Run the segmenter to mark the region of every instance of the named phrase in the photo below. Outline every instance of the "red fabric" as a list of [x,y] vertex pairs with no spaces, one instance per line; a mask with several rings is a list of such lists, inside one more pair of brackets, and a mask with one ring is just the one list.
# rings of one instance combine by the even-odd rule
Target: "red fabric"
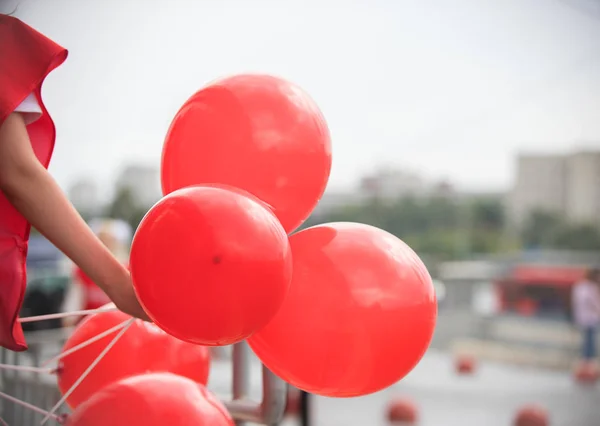
[[[16,18],[0,14],[0,126],[15,109],[29,94],[34,93],[38,100],[43,112],[42,117],[28,126],[28,132],[35,152],[40,162],[47,168],[52,154],[55,138],[55,129],[54,124],[43,104],[41,96],[41,87],[47,75],[58,66],[63,63],[67,56],[66,50]],[[26,259],[30,228],[29,223],[8,201],[0,191],[0,346],[17,351],[27,350],[27,346],[18,317],[23,301],[26,285]]]
[[111,302],[111,301],[103,290],[94,283],[78,266],[75,270],[75,276],[84,288],[84,305],[83,309],[86,310],[97,309]]

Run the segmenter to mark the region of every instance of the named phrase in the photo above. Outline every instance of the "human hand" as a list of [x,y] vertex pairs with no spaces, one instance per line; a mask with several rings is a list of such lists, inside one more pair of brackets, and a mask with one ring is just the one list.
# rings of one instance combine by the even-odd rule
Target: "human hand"
[[119,310],[127,314],[145,321],[151,321],[151,320],[143,309],[135,293],[129,272],[126,271],[121,278],[117,280],[113,280],[106,288],[106,293]]

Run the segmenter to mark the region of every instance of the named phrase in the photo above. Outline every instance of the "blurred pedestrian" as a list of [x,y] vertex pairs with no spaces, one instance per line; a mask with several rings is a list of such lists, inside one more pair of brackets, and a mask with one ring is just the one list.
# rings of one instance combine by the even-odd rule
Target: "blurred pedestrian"
[[143,319],[148,319],[135,295],[129,272],[111,253],[86,224],[47,170],[53,150],[56,134],[54,123],[42,100],[42,85],[46,77],[66,60],[68,51],[17,18],[0,13],[0,308],[0,346],[19,351],[28,349],[18,317],[23,301],[27,280],[25,267],[30,229],[32,225],[79,266],[96,284],[102,288],[120,310]]
[[581,355],[583,360],[590,363],[594,362],[597,357],[596,335],[600,324],[600,269],[594,268],[588,271],[585,279],[579,282],[574,286],[572,299],[574,319],[576,324],[582,333],[582,344]]
[[[82,269],[76,266],[74,269],[71,284],[68,288],[63,304],[62,312],[69,312],[83,310],[90,310],[97,309],[111,302],[110,298],[106,294]],[[99,239],[120,262],[127,266],[129,255],[129,251],[132,235],[131,227],[125,221],[109,219],[99,219],[91,222],[90,226]],[[68,326],[72,326],[79,322],[80,317],[66,317],[63,321],[63,325]]]

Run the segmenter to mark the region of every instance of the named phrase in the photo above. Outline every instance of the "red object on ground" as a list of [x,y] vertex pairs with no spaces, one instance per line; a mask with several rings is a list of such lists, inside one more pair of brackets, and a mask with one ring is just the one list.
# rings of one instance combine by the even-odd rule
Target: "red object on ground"
[[403,398],[399,398],[391,402],[388,407],[387,417],[389,422],[393,424],[407,424],[407,425],[416,423],[418,416],[417,407],[411,400]]
[[[35,153],[42,165],[48,168],[55,141],[55,129],[53,121],[44,106],[41,95],[41,87],[48,74],[63,63],[68,55],[66,50],[16,18],[0,14],[0,126],[22,101],[33,92],[44,114],[38,119],[26,127]],[[0,191],[0,345],[14,351],[25,351],[27,346],[18,317],[23,302],[27,280],[26,275],[26,259],[30,228],[30,224],[12,205]]]
[[518,410],[515,417],[514,422],[514,426],[549,426],[549,416],[547,412],[543,407],[535,405],[527,405]]
[[135,291],[146,312],[159,327],[180,339],[193,343],[212,346],[232,344],[245,339],[268,323],[280,308],[288,292],[292,275],[292,255],[287,234],[275,216],[266,205],[244,190],[219,185],[186,187],[167,195],[148,212],[136,231],[131,249],[130,266]]
[[476,360],[473,356],[467,355],[458,355],[455,361],[455,367],[458,374],[465,375],[474,373],[476,366]]
[[574,371],[574,377],[576,381],[582,384],[595,384],[600,377],[600,368],[596,362],[583,361],[579,361],[576,365]]
[[403,242],[387,232],[369,225],[353,223],[328,223],[303,230],[290,236],[293,264],[293,274],[290,290],[281,308],[268,324],[247,340],[255,353],[268,368],[284,380],[298,388],[311,393],[331,397],[354,397],[376,392],[395,383],[411,371],[421,359],[431,340],[437,317],[436,299],[431,277],[418,255]]
[[162,155],[161,173],[163,194],[191,185],[216,183],[230,185],[247,191],[270,205],[287,233],[291,233],[312,213],[323,193],[328,181],[332,162],[330,136],[324,117],[315,103],[300,87],[276,77],[246,74],[216,80],[190,97],[175,116],[166,137]]
[[155,373],[133,377],[114,383],[97,393],[76,409],[72,416],[67,421],[66,426],[189,426],[234,426],[234,422],[225,408],[205,387],[186,378],[171,374],[159,374]]
[[[126,332],[70,396],[67,401],[72,408],[77,407],[99,390],[112,383],[130,376],[151,372],[168,372],[187,377],[201,384],[207,384],[210,364],[209,348],[196,345],[179,340],[161,330],[153,324],[136,319]],[[64,393],[69,389],[119,331],[115,332],[63,358],[57,374],[59,389]],[[119,310],[91,315],[81,322],[64,346],[64,352],[131,318]]]

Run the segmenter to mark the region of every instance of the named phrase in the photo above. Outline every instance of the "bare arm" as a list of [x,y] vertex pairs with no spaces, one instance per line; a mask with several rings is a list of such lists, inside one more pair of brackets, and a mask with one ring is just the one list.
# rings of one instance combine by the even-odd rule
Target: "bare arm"
[[28,221],[73,261],[99,286],[108,294],[118,308],[129,314],[148,319],[135,296],[128,271],[99,240],[83,220],[46,169],[39,163],[32,148],[22,116],[18,113],[12,113],[0,128],[0,188],[15,207]]

